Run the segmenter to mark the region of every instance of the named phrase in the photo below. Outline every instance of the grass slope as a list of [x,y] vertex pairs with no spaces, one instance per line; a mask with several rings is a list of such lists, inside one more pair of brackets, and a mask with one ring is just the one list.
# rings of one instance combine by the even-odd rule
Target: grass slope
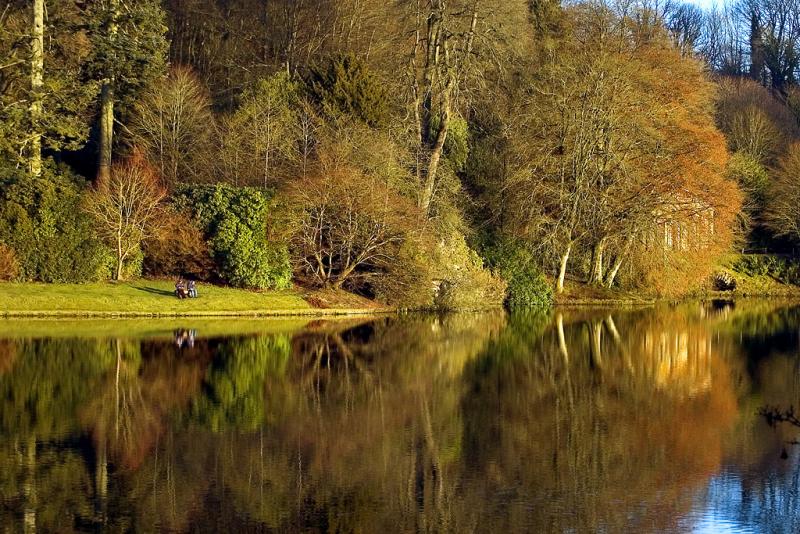
[[717,271],[728,273],[736,282],[736,289],[732,291],[720,291],[708,289],[701,293],[701,296],[734,298],[739,297],[787,297],[796,298],[800,297],[800,287],[793,285],[784,283],[768,275],[750,275],[737,272],[728,267],[721,267]]
[[174,284],[170,281],[137,280],[122,283],[66,284],[0,283],[0,315],[31,315],[48,316],[71,315],[184,315],[295,314],[311,313],[316,311],[297,293],[291,290],[258,292],[219,287],[203,284],[198,286],[200,298],[179,300],[173,294]]
[[656,302],[653,298],[633,292],[628,292],[589,285],[579,281],[566,280],[563,294],[555,296],[555,304],[559,306],[631,306],[650,305]]

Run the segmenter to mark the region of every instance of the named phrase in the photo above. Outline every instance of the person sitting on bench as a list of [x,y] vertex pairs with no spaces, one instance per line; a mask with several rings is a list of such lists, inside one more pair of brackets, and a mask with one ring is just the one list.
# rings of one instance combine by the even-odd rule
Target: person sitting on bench
[[188,280],[188,296],[191,298],[197,298],[198,294],[197,292],[196,283],[194,280],[190,280],[189,282]]
[[179,299],[183,299],[188,297],[186,286],[183,279],[179,278],[175,285],[175,294]]

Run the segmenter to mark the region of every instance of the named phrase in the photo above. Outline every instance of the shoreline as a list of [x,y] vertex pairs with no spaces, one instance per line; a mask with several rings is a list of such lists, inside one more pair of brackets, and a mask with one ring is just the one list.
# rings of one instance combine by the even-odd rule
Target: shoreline
[[[243,318],[317,319],[340,317],[374,317],[407,313],[437,313],[427,309],[407,309],[384,305],[347,292],[325,290],[309,291],[298,287],[288,290],[260,292],[209,285],[203,285],[200,299],[177,300],[172,294],[171,282],[163,280],[140,279],[121,283],[72,284],[0,283],[0,319],[92,319]],[[575,285],[567,293],[556,298],[548,309],[615,308],[640,309],[665,304],[693,301],[771,299],[800,302],[800,286],[765,287],[763,292],[751,287],[736,291],[701,291],[678,298],[661,298],[627,292],[616,292]],[[463,308],[453,312],[468,312],[477,310]]]
[[613,307],[642,308],[662,304],[677,303],[693,301],[731,301],[755,299],[769,299],[800,302],[800,288],[796,291],[784,291],[748,292],[721,292],[717,291],[691,294],[682,297],[672,298],[639,298],[635,297],[623,298],[587,298],[557,301],[553,303],[553,308]]
[[[366,317],[397,315],[407,313],[442,313],[435,310],[422,309],[372,308],[351,309],[343,308],[308,308],[310,309],[212,311],[155,312],[141,311],[113,311],[67,310],[44,311],[30,310],[8,310],[0,311],[0,319],[134,319],[205,318],[209,319],[236,318],[251,319],[268,318],[301,319],[305,318]],[[580,308],[617,308],[638,309],[652,307],[662,304],[673,304],[694,301],[711,301],[716,300],[731,301],[757,299],[777,299],[781,301],[794,301],[800,303],[800,294],[785,295],[787,294],[708,295],[694,295],[677,299],[586,299],[553,303],[549,310]],[[449,310],[445,313],[464,313],[479,312],[503,308],[492,308]]]
[[52,311],[22,310],[5,310],[0,312],[0,318],[6,319],[13,318],[33,318],[54,319],[63,318],[68,319],[91,318],[176,318],[190,317],[211,318],[255,318],[278,317],[282,318],[335,317],[350,317],[395,314],[401,310],[390,308],[360,309],[344,309],[308,308],[310,309],[217,311],[153,312],[131,311],[58,310]]

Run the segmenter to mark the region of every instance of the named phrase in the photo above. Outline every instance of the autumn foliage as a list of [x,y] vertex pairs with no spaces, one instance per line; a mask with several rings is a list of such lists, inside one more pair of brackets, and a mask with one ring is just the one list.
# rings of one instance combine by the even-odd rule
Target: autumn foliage
[[699,61],[684,57],[660,32],[644,36],[634,32],[637,23],[602,8],[581,5],[571,10],[575,28],[562,39],[566,53],[554,55],[540,73],[535,74],[523,117],[525,129],[534,134],[520,140],[519,150],[531,155],[510,178],[507,188],[512,223],[507,230],[535,246],[543,247],[562,278],[570,270],[596,284],[610,287],[619,283],[661,293],[681,293],[707,276],[714,259],[731,245],[734,218],[741,205],[737,185],[725,176],[728,155],[725,139],[713,122],[715,89]]
[[327,166],[323,165],[305,179],[293,183],[287,193],[289,240],[296,271],[304,281],[313,285],[366,290],[379,278],[392,269],[405,243],[413,239],[420,215],[416,206],[379,179],[368,176],[356,168],[335,165]]

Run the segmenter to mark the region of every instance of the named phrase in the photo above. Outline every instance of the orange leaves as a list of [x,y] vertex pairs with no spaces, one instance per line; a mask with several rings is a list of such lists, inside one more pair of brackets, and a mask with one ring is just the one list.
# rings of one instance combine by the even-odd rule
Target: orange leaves
[[[537,238],[554,244],[554,252],[566,243],[577,243],[578,254],[591,251],[600,264],[612,257],[628,262],[623,279],[658,292],[673,291],[663,280],[679,280],[680,292],[706,275],[715,256],[731,245],[734,216],[740,210],[741,198],[736,185],[725,177],[728,154],[725,139],[714,123],[715,88],[699,61],[684,56],[659,29],[607,13],[589,20],[580,17],[592,9],[585,6],[574,9],[576,26],[565,42],[563,50],[545,66],[534,87],[527,131],[546,131],[546,135],[530,141],[534,146],[531,171],[511,184],[514,213],[522,214],[518,226],[549,234]],[[606,247],[605,259],[597,252]]]

